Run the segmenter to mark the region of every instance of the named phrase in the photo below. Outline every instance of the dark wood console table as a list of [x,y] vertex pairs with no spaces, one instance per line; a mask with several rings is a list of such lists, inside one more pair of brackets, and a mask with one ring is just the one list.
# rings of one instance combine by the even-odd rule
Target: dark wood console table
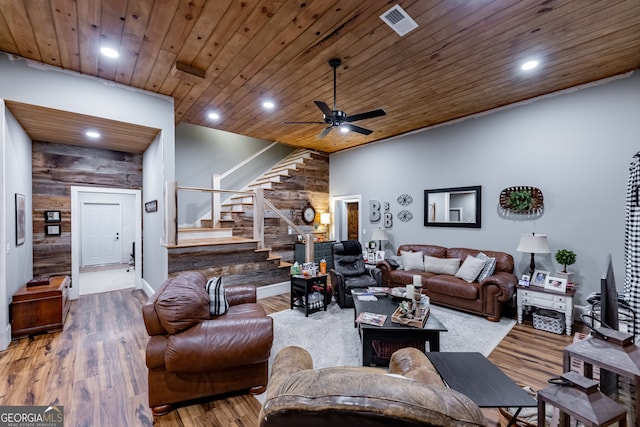
[[48,285],[21,287],[13,296],[11,306],[12,337],[19,337],[42,332],[52,332],[62,330],[67,315],[70,307],[69,293],[71,282],[69,276],[54,276],[50,280]]

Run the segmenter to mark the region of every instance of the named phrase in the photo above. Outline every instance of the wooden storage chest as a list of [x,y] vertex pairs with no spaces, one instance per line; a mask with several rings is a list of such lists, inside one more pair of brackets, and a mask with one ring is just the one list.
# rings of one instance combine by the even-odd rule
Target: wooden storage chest
[[71,282],[69,276],[53,276],[48,285],[34,286],[29,287],[25,286],[18,290],[13,296],[11,306],[11,314],[12,336],[17,337],[43,332],[50,332],[62,330],[70,305],[69,294]]

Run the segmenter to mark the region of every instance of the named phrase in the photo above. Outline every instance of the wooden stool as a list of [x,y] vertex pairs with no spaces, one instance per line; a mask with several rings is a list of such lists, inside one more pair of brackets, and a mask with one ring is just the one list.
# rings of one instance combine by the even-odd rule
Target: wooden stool
[[538,392],[538,427],[545,427],[545,402],[558,408],[560,412],[559,427],[568,427],[569,415],[582,422],[586,427],[607,426],[619,421],[619,427],[626,427],[626,411],[625,407],[614,401],[599,391],[597,382],[579,375],[573,372],[564,373],[561,377],[574,385],[552,385]]

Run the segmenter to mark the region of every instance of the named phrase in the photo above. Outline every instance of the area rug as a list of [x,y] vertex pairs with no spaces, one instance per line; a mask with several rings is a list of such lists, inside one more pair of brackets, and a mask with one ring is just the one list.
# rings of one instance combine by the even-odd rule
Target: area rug
[[[333,301],[325,311],[320,311],[305,317],[304,313],[298,309],[280,311],[270,315],[274,320],[274,339],[269,364],[270,368],[276,355],[282,347],[293,345],[304,348],[311,354],[315,369],[334,366],[360,366],[362,362],[361,347],[357,329],[353,327],[354,315],[354,308],[342,309]],[[491,322],[482,317],[432,305],[431,311],[449,330],[441,334],[440,351],[445,352],[465,351],[472,352],[480,352],[487,357],[516,324],[515,320],[501,318],[501,322]],[[262,403],[265,395],[255,396]]]

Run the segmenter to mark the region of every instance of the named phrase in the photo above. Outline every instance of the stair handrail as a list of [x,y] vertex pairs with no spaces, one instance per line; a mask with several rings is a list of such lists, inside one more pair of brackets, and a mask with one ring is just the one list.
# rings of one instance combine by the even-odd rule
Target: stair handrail
[[268,146],[246,158],[235,166],[231,168],[222,174],[218,174],[220,177],[222,179],[234,172],[262,154],[267,151],[274,146],[279,144],[277,142],[273,142]]
[[[260,188],[248,191],[206,188],[200,187],[184,187],[178,186],[176,182],[167,181],[165,185],[166,196],[166,216],[167,220],[166,227],[166,243],[170,245],[178,245],[178,224],[177,211],[178,191],[194,191],[212,193],[212,194],[221,193],[243,194],[254,198],[254,220],[253,231],[254,239],[258,241],[258,249],[264,249],[264,206],[266,206],[282,219],[300,235],[305,235],[305,262],[309,262],[313,261],[314,255],[314,240],[312,234],[306,233],[296,224],[264,197],[264,190]],[[171,199],[175,203],[168,203]]]

